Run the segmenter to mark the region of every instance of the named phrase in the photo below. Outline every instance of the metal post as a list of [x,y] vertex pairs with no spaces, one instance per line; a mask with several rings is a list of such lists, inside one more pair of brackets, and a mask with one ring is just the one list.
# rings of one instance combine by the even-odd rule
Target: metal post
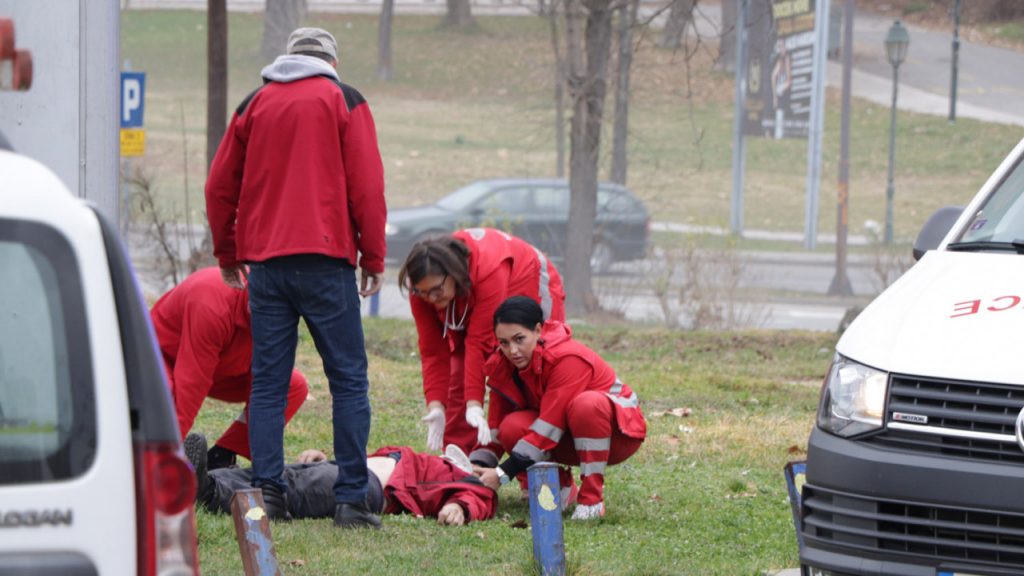
[[960,16],[960,0],[955,0],[954,4],[953,13],[954,25],[952,47],[951,70],[950,102],[949,115],[948,119],[950,123],[954,123],[956,119],[957,83],[958,81],[958,59],[960,44],[959,34]]
[[733,235],[740,236],[743,230],[743,198],[745,151],[744,123],[745,115],[745,108],[744,104],[746,87],[747,54],[746,24],[749,5],[749,0],[739,0],[739,7],[736,22],[736,62],[735,87],[733,154],[733,186],[731,202],[730,223],[730,230]]
[[809,124],[805,222],[805,232],[804,247],[810,250],[815,249],[817,236],[817,220],[819,212],[819,198],[824,110],[825,63],[827,58],[830,0],[818,0],[816,8],[815,27],[816,44],[813,55],[812,96]]
[[533,464],[528,470],[529,504],[534,553],[534,557],[540,576],[565,576],[566,568],[560,496],[560,487],[557,464],[548,462]]
[[886,211],[884,235],[884,243],[888,245],[892,244],[893,238],[893,208],[894,186],[894,156],[897,103],[898,75],[899,64],[893,65],[893,83],[890,128],[889,156],[888,163],[888,171],[886,195]]
[[280,576],[281,573],[271,535],[269,519],[266,513],[261,489],[256,488],[237,490],[231,498],[231,510],[240,551],[245,576]]
[[378,317],[380,312],[380,293],[379,291],[370,296],[370,317]]
[[843,71],[840,147],[836,237],[836,270],[828,291],[829,295],[849,296],[854,293],[848,276],[847,261],[849,179],[849,149],[852,81],[852,42],[855,5],[855,0],[846,0],[843,10],[843,45],[842,49]]

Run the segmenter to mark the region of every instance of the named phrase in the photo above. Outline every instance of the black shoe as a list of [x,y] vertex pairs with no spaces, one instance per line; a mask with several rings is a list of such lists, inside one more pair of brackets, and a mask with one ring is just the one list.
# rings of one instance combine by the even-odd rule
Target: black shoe
[[186,437],[184,441],[184,451],[187,458],[191,464],[196,475],[197,481],[196,501],[203,501],[204,497],[210,486],[208,473],[207,450],[207,442],[205,436],[200,433],[190,432]]
[[365,504],[360,505],[347,503],[341,503],[336,505],[334,519],[335,526],[348,529],[360,528],[381,529],[382,524],[379,516],[369,511]]
[[264,502],[264,510],[270,520],[290,521],[292,518],[288,510],[288,503],[287,494],[275,485],[267,483],[261,486],[261,489]]
[[237,458],[237,453],[215,444],[207,453],[208,470],[215,470],[215,469],[232,467],[236,466]]

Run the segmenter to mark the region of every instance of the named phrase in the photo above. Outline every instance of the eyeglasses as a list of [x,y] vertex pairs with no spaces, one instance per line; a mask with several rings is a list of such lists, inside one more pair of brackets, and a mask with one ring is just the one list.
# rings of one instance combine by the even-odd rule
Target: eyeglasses
[[436,285],[424,291],[421,291],[415,287],[410,287],[410,294],[430,301],[436,300],[443,296],[445,283],[449,274],[445,274],[440,282]]

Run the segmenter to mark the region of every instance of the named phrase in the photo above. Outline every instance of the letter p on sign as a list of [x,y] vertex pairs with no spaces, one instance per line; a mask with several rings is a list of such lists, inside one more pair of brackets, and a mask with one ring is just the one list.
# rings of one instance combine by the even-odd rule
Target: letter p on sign
[[141,128],[143,123],[145,81],[145,74],[140,72],[121,72],[121,119],[120,124],[121,128]]

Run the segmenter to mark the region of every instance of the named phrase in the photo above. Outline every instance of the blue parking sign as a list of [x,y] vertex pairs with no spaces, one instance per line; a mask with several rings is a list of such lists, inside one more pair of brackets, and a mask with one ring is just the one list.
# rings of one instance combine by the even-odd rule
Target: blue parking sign
[[121,103],[120,128],[141,128],[143,123],[145,81],[145,73],[139,72],[121,72]]

